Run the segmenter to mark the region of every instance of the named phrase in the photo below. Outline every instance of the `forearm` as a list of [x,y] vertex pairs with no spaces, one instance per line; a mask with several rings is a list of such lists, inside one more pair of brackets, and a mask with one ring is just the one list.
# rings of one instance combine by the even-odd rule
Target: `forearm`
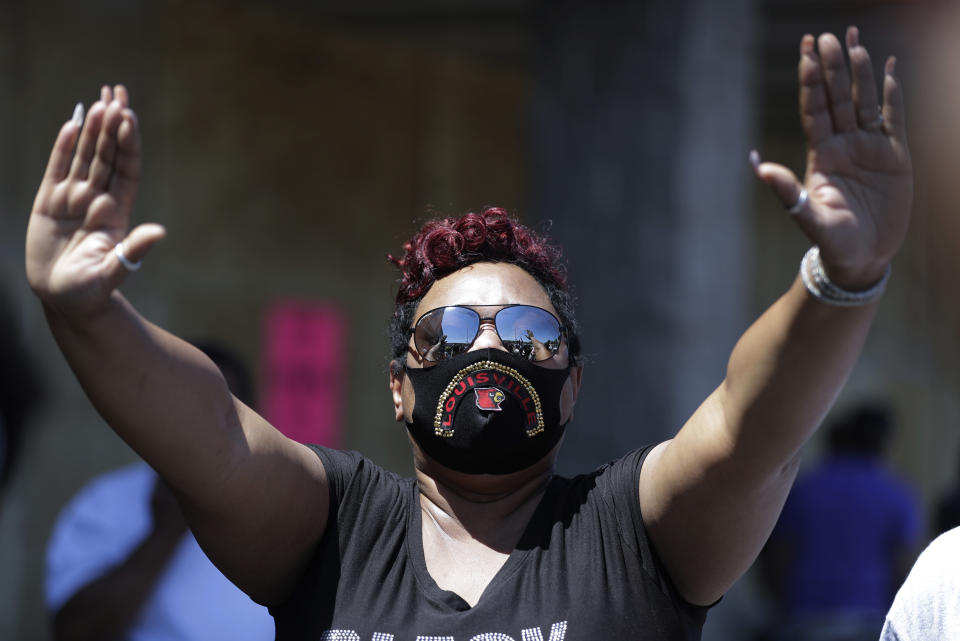
[[[798,278],[787,292],[749,328],[732,351],[725,379],[673,439],[652,450],[641,472],[640,498],[648,531],[677,587],[693,603],[712,603],[751,565],[775,524],[797,470],[800,449],[824,418],[855,364],[876,311],[876,302],[856,307],[833,307],[812,297]],[[878,100],[869,54],[859,42],[859,31],[851,26],[846,35],[849,71],[841,43],[831,33],[801,38],[798,77],[801,119],[807,143],[806,175],[802,183],[789,168],[752,157],[756,175],[770,186],[817,251],[821,264],[807,262],[807,274],[823,299],[859,304],[882,292],[884,272],[903,242],[911,210],[912,170],[907,146],[902,94],[892,56],[883,67],[882,102]]]
[[157,583],[179,543],[183,538],[184,530],[180,528],[175,530],[153,530],[124,562],[83,587],[56,612],[53,621],[54,640],[59,641],[109,641],[125,638],[125,633],[136,620],[141,610],[155,590]]
[[856,308],[830,307],[812,298],[799,280],[742,335],[731,355],[726,379],[695,413],[672,441],[652,453],[642,472],[640,496],[649,530],[680,591],[693,603],[708,604],[719,598],[753,561],[772,530],[797,470],[797,453],[822,420],[854,366],[875,312],[875,305]]
[[90,400],[114,430],[153,467],[171,487],[197,540],[211,559],[230,579],[261,600],[281,600],[294,582],[309,551],[326,527],[328,485],[321,462],[311,450],[283,436],[252,410],[233,398],[218,368],[198,350],[143,319],[116,290],[166,232],[160,225],[145,223],[130,228],[130,216],[141,171],[140,134],[124,86],[102,87],[100,100],[91,107],[81,131],[82,117],[61,126],[28,223],[25,260],[28,283],[42,302],[54,336]]
[[114,292],[104,310],[95,316],[78,320],[67,317],[45,305],[48,323],[59,346],[92,403],[111,427],[173,486],[182,489],[201,487],[222,467],[227,466],[238,441],[242,438],[233,399],[221,374],[214,364],[197,349],[147,321],[118,293]]
[[739,459],[777,469],[794,455],[817,428],[841,390],[859,356],[877,308],[876,303],[860,307],[842,308],[821,303],[810,296],[798,278],[787,292],[752,325],[737,343],[730,358],[726,378],[719,391],[722,404],[723,425]]

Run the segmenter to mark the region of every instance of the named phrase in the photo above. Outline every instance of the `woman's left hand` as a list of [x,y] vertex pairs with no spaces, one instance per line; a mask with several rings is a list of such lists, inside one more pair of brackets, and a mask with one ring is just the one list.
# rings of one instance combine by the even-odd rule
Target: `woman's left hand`
[[904,240],[909,220],[912,197],[912,168],[906,138],[902,90],[894,74],[895,58],[886,60],[882,87],[883,105],[878,102],[877,89],[868,52],[860,43],[857,27],[849,27],[845,38],[851,65],[848,72],[840,42],[833,34],[822,34],[817,40],[819,54],[814,48],[814,37],[808,34],[801,40],[799,69],[800,113],[807,146],[806,174],[803,185],[784,165],[760,162],[755,152],[751,154],[758,177],[771,186],[788,209],[797,204],[805,187],[809,200],[794,214],[798,224],[813,243],[818,245],[828,276],[841,287],[852,290],[865,290],[877,282]]

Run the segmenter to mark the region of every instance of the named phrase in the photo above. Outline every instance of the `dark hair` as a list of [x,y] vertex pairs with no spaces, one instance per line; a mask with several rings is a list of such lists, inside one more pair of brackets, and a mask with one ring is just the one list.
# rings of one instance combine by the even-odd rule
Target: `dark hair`
[[14,308],[7,297],[4,289],[0,286],[0,334],[4,337],[0,344],[0,490],[10,478],[19,459],[28,421],[33,413],[38,410],[45,397],[45,385],[37,368],[35,357],[25,349],[19,326],[14,317]]
[[894,417],[892,408],[884,402],[873,401],[859,404],[831,424],[827,434],[830,451],[838,453],[859,453],[871,455],[881,455],[893,429]]
[[475,262],[502,262],[519,266],[533,276],[547,293],[565,330],[571,365],[580,361],[580,335],[574,312],[573,298],[567,284],[566,270],[559,247],[520,223],[502,208],[490,207],[478,213],[469,212],[458,218],[451,217],[428,220],[404,247],[404,255],[399,259],[388,253],[387,257],[401,272],[394,313],[389,326],[393,362],[402,367],[415,312],[419,302],[435,281]]

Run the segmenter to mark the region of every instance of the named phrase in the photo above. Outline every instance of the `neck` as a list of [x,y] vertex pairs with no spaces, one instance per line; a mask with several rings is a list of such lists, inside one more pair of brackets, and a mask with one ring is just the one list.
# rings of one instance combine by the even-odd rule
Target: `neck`
[[421,453],[416,462],[416,472],[423,512],[445,536],[458,540],[476,540],[495,549],[509,550],[514,547],[536,508],[552,475],[556,449],[530,468],[506,475],[468,474],[455,471],[428,460]]

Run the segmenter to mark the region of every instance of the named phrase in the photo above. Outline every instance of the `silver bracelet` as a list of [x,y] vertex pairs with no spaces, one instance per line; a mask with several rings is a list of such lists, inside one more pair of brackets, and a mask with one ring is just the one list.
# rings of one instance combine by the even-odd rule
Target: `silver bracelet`
[[816,298],[830,305],[847,307],[860,306],[871,303],[878,299],[884,292],[891,273],[891,267],[888,265],[883,275],[878,282],[866,290],[858,291],[852,291],[844,289],[832,282],[827,275],[822,263],[818,246],[813,246],[805,253],[800,266],[800,276],[807,290]]

